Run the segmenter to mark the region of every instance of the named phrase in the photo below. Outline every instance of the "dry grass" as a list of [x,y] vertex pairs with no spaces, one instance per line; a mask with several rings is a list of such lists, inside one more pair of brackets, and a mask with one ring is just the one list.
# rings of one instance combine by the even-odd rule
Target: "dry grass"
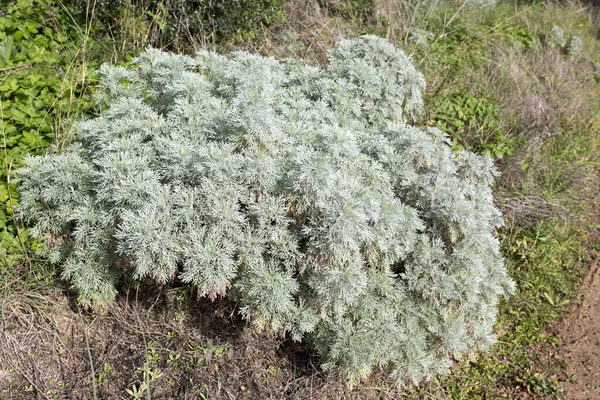
[[500,201],[500,206],[504,218],[522,223],[535,222],[541,220],[560,219],[564,220],[569,218],[571,215],[570,211],[565,207],[551,202],[535,196],[514,196],[516,197],[502,198]]
[[[556,165],[547,162],[548,155],[543,150],[545,146],[551,146],[552,141],[573,133],[566,130],[579,128],[575,125],[582,125],[590,130],[598,129],[597,121],[590,121],[590,116],[594,116],[599,110],[597,85],[596,80],[597,68],[587,60],[571,60],[551,49],[539,48],[524,54],[509,48],[498,48],[493,66],[489,68],[490,74],[489,86],[493,88],[507,121],[513,121],[514,129],[513,135],[522,141],[514,157],[502,163],[502,185],[515,191],[537,197],[542,196],[532,179],[536,174],[547,173],[549,168],[555,171]],[[580,181],[578,187],[584,188],[588,175],[580,165],[571,164],[564,173]],[[541,209],[548,210],[547,206]]]
[[305,1],[290,1],[286,3],[287,21],[279,26],[274,30],[265,32],[260,48],[254,49],[261,53],[273,56],[277,58],[295,57],[318,61],[326,60],[328,50],[340,39],[346,37],[358,37],[360,33],[352,23],[340,15],[332,15],[332,9],[336,9],[335,2],[312,0]]
[[[0,398],[25,399],[91,399],[96,388],[97,398],[124,399],[133,398],[125,390],[144,384],[143,367],[161,376],[150,381],[151,399],[255,399],[259,398],[290,399],[320,399],[343,398],[354,399],[401,398],[401,394],[393,390],[388,379],[382,375],[374,377],[361,388],[349,389],[342,378],[319,372],[317,360],[305,346],[255,331],[240,320],[233,304],[225,300],[212,303],[205,300],[193,300],[179,290],[162,288],[145,291],[132,291],[129,296],[124,295],[102,312],[85,313],[78,309],[74,298],[57,290],[40,294],[16,292],[2,298],[2,319],[0,323]],[[96,373],[92,378],[90,356]]]
[[589,61],[582,59],[572,60],[552,49],[540,47],[526,53],[507,46],[500,46],[495,50],[496,58],[489,66],[490,78],[488,84],[495,92],[507,116],[523,123],[517,134],[522,137],[528,137],[532,140],[525,149],[529,153],[539,151],[540,141],[560,133],[558,123],[569,118],[580,118],[588,116],[596,106],[597,93],[594,87],[597,68]]

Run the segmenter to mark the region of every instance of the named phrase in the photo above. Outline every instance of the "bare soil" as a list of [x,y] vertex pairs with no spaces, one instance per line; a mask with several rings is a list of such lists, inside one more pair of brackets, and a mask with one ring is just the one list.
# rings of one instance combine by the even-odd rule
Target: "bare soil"
[[560,348],[565,352],[561,356],[565,360],[567,373],[569,378],[563,385],[566,399],[575,400],[600,400],[600,260],[595,259],[582,289],[583,296],[575,311],[564,320],[559,327],[558,334],[560,341]]

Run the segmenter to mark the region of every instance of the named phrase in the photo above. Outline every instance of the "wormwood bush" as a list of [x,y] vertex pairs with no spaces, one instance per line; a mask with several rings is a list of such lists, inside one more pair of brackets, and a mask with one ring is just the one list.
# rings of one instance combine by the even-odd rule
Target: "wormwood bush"
[[567,41],[564,36],[564,32],[562,28],[558,26],[554,26],[550,32],[547,37],[547,41],[548,45],[552,48],[557,48],[561,49],[566,45]]
[[149,49],[136,59],[137,68],[103,67],[100,98],[107,108],[100,117],[80,123],[76,141],[64,152],[29,158],[20,173],[21,215],[33,225],[33,233],[47,240],[49,260],[62,264],[62,276],[70,281],[84,303],[112,301],[117,283],[127,274],[137,279],[150,278],[162,284],[177,279],[196,286],[200,297],[230,296],[240,303],[242,314],[257,326],[311,341],[321,355],[324,368],[338,370],[355,379],[369,374],[373,368],[388,367],[399,383],[411,378],[416,383],[448,368],[452,359],[476,348],[485,349],[495,340],[492,330],[499,298],[512,292],[513,284],[506,274],[494,231],[503,222],[492,201],[490,186],[496,173],[490,159],[465,151],[455,154],[450,150],[448,137],[437,129],[421,130],[407,124],[421,113],[424,81],[405,54],[378,37],[366,36],[359,40],[344,40],[330,52],[328,65],[314,66],[302,61],[281,61],[238,51],[229,58],[203,50],[195,58]]
[[581,38],[577,36],[572,36],[570,39],[568,44],[566,48],[566,53],[571,57],[576,57],[580,55],[582,51],[583,46],[583,42]]

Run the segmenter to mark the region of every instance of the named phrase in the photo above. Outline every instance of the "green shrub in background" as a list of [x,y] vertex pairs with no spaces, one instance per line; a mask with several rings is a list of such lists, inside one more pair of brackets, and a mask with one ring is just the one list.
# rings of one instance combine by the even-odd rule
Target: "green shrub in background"
[[25,154],[43,154],[50,143],[58,144],[60,140],[55,133],[66,128],[61,124],[91,108],[90,98],[86,94],[88,82],[94,70],[93,65],[87,65],[84,60],[86,33],[80,29],[73,17],[73,9],[48,0],[17,0],[0,7],[0,131],[2,135],[0,182],[0,249],[4,263],[18,262],[23,255],[25,241],[29,241],[26,230],[19,232],[13,221],[13,210],[18,198],[14,185],[10,180],[11,173],[21,165]]
[[230,296],[240,303],[241,313],[259,327],[310,341],[322,357],[323,366],[356,378],[368,375],[374,368],[387,367],[398,382],[419,381],[447,371],[453,360],[475,349],[486,349],[495,341],[492,329],[500,297],[513,292],[513,283],[507,276],[494,230],[503,223],[492,201],[491,185],[496,173],[491,160],[463,150],[457,155],[450,149],[448,137],[437,129],[420,130],[407,124],[421,113],[424,81],[406,55],[378,37],[366,36],[361,40],[343,41],[331,51],[328,64],[319,68],[300,61],[280,62],[240,51],[231,58],[201,51],[195,58],[148,50],[137,59],[135,69],[103,68],[100,95],[107,107],[100,117],[80,124],[74,143],[61,152],[56,149],[44,156],[30,157],[20,173],[21,214],[34,225],[32,232],[46,241],[49,260],[62,264],[63,277],[70,281],[84,303],[111,301],[124,276],[166,283],[177,279],[196,287],[200,296]]
[[565,54],[571,57],[576,57],[580,55],[583,47],[583,42],[581,37],[574,35],[567,39],[562,28],[558,26],[554,26],[549,33],[546,38],[546,42],[550,47],[561,51]]
[[283,0],[214,0],[210,1],[192,0],[101,0],[97,2],[91,2],[87,0],[78,0],[76,3],[80,14],[84,15],[93,11],[96,15],[99,34],[111,37],[118,53],[132,52],[136,54],[147,46],[151,46],[189,52],[201,47],[230,42],[253,41],[263,29],[285,18],[283,7]]
[[427,47],[430,42],[434,40],[434,34],[426,30],[421,29],[417,28],[410,28],[408,36],[408,41],[414,44]]

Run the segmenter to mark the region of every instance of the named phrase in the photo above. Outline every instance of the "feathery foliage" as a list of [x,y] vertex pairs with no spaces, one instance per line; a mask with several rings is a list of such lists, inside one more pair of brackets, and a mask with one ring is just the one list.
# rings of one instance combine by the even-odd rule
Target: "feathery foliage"
[[552,48],[556,48],[561,49],[566,45],[567,41],[564,36],[564,32],[562,28],[558,26],[554,26],[548,35],[547,40],[548,45]]
[[83,304],[113,300],[118,283],[126,276],[166,283],[177,279],[195,286],[202,297],[231,296],[239,302],[243,315],[257,326],[310,341],[321,354],[324,368],[339,370],[354,379],[367,375],[375,368],[387,367],[398,381],[420,381],[447,370],[452,359],[494,343],[493,326],[499,297],[512,293],[514,284],[507,276],[494,232],[503,222],[492,202],[491,185],[496,174],[491,160],[466,151],[452,153],[448,136],[436,129],[421,130],[408,124],[421,113],[424,80],[406,55],[382,39],[366,35],[360,40],[344,40],[330,52],[328,64],[318,67],[299,60],[281,61],[240,51],[229,58],[204,50],[192,58],[149,49],[136,59],[137,68],[103,67],[99,99],[106,108],[100,117],[79,123],[77,139],[65,150],[27,159],[20,173],[21,216],[32,225],[33,234],[46,239],[49,260],[62,264],[62,274],[79,293]]

